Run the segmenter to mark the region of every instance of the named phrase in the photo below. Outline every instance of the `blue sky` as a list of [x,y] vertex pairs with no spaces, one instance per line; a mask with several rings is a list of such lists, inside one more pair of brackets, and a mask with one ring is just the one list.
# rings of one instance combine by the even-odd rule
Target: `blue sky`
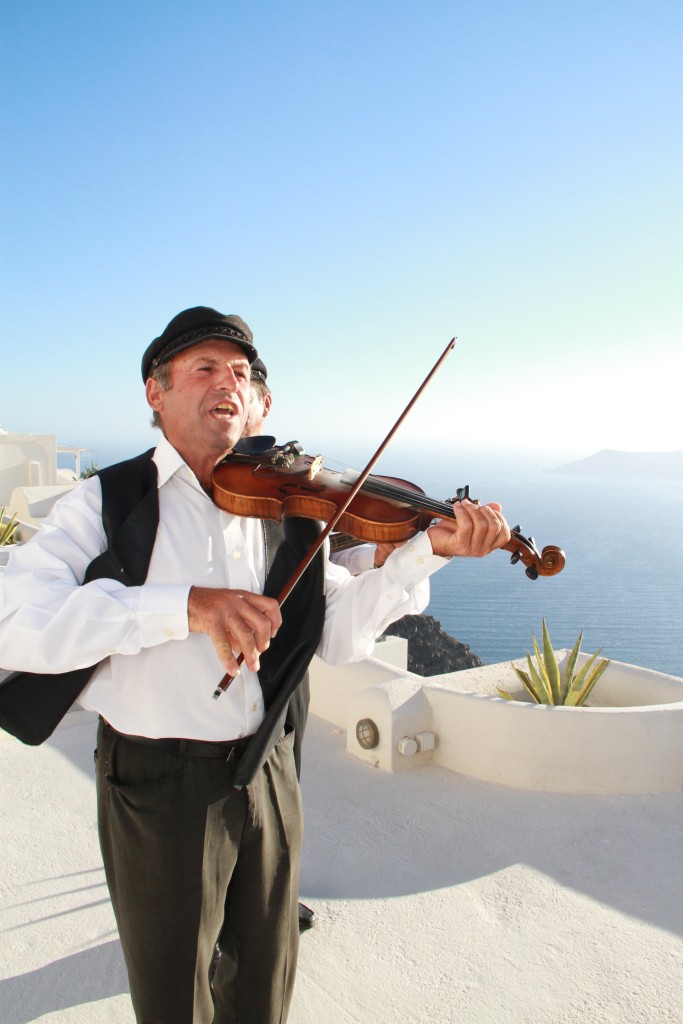
[[372,451],[453,334],[459,344],[401,432],[407,443],[435,442],[455,449],[537,450],[539,457],[581,457],[601,448],[672,450],[683,448],[679,407],[682,370],[681,143],[683,7],[672,0],[566,2],[344,2],[173,2],[4,0],[1,9],[3,109],[1,131],[3,369],[0,374],[0,422],[7,430],[57,433],[59,443],[87,445],[97,459],[134,453],[154,442],[139,373],[140,353],[177,311],[203,303],[244,316],[268,365],[275,398],[272,432],[343,460],[347,449]]

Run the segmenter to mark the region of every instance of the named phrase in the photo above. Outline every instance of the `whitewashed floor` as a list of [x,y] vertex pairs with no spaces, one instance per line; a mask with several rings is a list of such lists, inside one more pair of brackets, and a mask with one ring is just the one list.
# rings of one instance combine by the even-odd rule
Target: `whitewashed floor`
[[[612,1024],[679,1024],[683,1019],[683,794],[599,798],[533,793],[473,781],[431,766],[393,776],[368,767],[345,754],[343,733],[313,717],[307,736],[303,784],[307,828],[301,895],[317,909],[320,925],[302,937],[299,975],[289,1024]],[[44,748],[30,749],[0,733],[0,1022],[8,1024],[42,1021],[63,1024],[133,1024],[125,973],[97,847],[92,766],[94,723],[75,713]]]

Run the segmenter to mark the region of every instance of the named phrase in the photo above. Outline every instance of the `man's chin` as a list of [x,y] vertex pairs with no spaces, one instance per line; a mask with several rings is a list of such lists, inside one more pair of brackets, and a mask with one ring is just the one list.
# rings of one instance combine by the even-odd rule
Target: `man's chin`
[[231,450],[240,439],[243,433],[242,424],[234,420],[230,424],[219,425],[219,429],[213,430],[213,439],[215,443],[216,450],[220,450],[224,453]]

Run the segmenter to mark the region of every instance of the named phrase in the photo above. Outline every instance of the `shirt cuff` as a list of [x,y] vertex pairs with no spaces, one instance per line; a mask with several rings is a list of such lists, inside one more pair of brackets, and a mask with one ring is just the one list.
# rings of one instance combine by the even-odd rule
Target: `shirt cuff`
[[141,647],[149,647],[158,645],[172,639],[185,639],[189,633],[187,607],[190,587],[185,585],[171,585],[165,586],[147,585],[140,588],[136,615]]
[[399,579],[404,588],[409,591],[412,587],[422,582],[446,564],[450,559],[438,555],[434,555],[429,537],[426,533],[422,532],[391,553],[384,564],[386,574]]

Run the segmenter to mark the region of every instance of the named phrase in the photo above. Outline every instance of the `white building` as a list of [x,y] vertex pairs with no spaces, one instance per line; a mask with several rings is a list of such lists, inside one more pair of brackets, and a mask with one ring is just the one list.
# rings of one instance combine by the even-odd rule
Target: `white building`
[[[26,540],[35,530],[39,521],[47,515],[53,504],[60,495],[74,486],[79,479],[81,470],[80,459],[85,449],[71,446],[58,446],[56,436],[44,434],[10,433],[0,427],[0,507],[5,509],[4,519],[16,515],[19,524],[18,533],[19,539]],[[65,469],[57,467],[59,454],[68,454],[74,458],[73,468]]]

